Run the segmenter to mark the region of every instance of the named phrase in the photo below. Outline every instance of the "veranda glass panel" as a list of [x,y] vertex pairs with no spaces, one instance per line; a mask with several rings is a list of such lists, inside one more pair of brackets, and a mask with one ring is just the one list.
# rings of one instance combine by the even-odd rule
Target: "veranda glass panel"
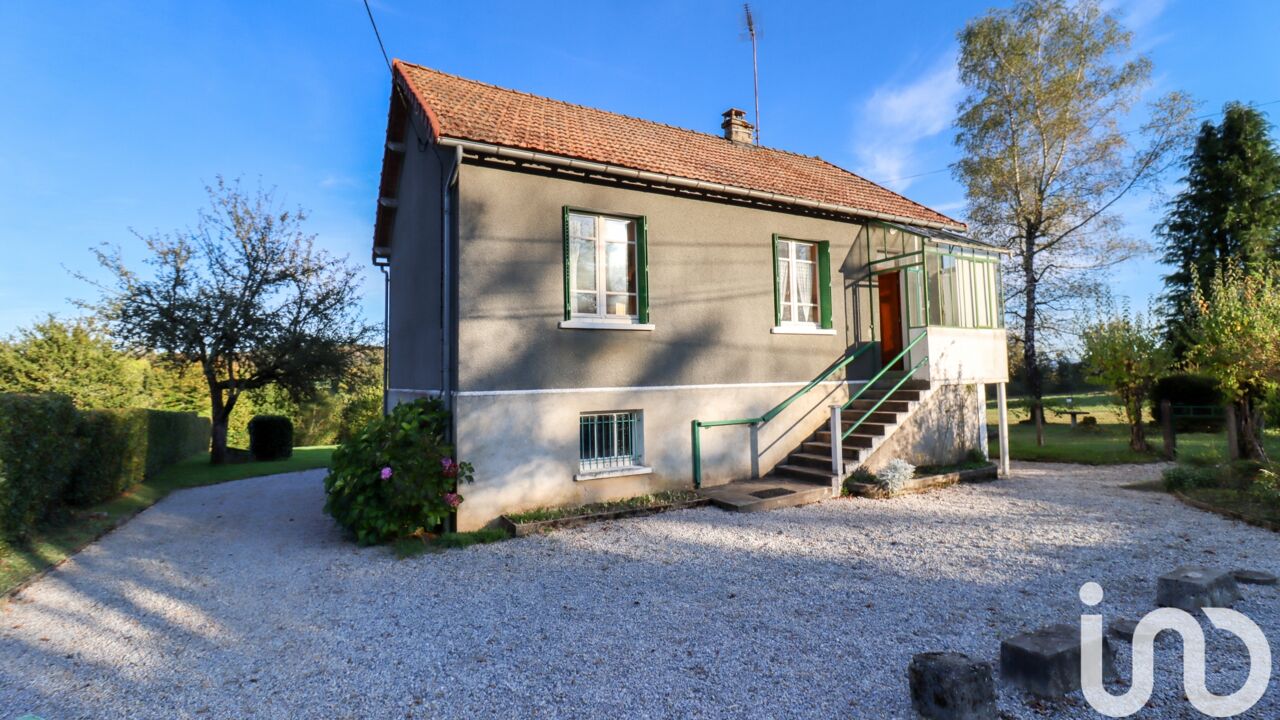
[[905,270],[908,323],[910,327],[923,327],[927,322],[924,291],[925,274],[922,267],[910,267]]
[[975,326],[975,304],[974,300],[975,280],[975,270],[974,263],[966,259],[956,258],[955,263],[956,271],[955,275],[956,303],[956,323],[959,327],[970,328]]
[[993,263],[972,263],[974,271],[975,285],[973,294],[976,299],[975,312],[975,327],[993,327],[991,305],[991,292],[993,272]]
[[928,290],[928,320],[930,325],[969,328],[985,328],[1002,327],[1002,309],[999,267],[995,262],[986,260],[986,255],[964,256],[928,251],[925,258],[925,285]]

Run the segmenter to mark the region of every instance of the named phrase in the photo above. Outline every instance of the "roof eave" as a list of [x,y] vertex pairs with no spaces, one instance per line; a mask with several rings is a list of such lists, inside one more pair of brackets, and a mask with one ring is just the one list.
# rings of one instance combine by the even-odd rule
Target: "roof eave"
[[687,187],[703,191],[725,194],[869,219],[887,221],[962,232],[968,229],[963,223],[946,223],[811,200],[794,196],[733,186],[576,158],[446,136],[440,136],[437,144],[496,156],[563,167],[642,181]]

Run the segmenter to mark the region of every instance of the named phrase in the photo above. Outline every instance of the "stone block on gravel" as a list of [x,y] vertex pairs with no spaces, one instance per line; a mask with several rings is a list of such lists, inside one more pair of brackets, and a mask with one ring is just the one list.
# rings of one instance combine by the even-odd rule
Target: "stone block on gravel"
[[[1001,642],[1000,671],[1003,680],[1039,696],[1048,697],[1059,697],[1081,688],[1080,664],[1081,658],[1080,631],[1077,625],[1057,624],[1010,638]],[[1102,652],[1104,680],[1117,677],[1114,661],[1115,651],[1109,639],[1104,636]]]
[[930,720],[988,720],[997,717],[997,701],[992,668],[988,662],[976,661],[961,653],[949,652],[929,652],[915,655],[909,665],[908,672],[913,707],[921,716]]
[[1233,578],[1239,583],[1258,585],[1272,586],[1277,584],[1277,576],[1273,574],[1262,571],[1239,569],[1232,572]]
[[1183,566],[1159,578],[1158,583],[1156,604],[1161,607],[1172,607],[1191,612],[1203,607],[1228,607],[1241,598],[1236,581],[1232,574],[1224,571],[1196,566]]

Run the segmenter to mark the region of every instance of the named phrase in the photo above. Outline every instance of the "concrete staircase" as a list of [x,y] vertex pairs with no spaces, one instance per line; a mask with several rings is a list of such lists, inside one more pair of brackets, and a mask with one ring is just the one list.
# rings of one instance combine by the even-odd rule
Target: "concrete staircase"
[[912,415],[931,390],[928,381],[908,380],[895,390],[891,389],[905,376],[903,372],[885,374],[842,413],[843,428],[848,428],[875,406],[875,411],[842,443],[846,472],[839,477],[831,472],[831,436],[829,422],[825,422],[769,473],[758,479],[738,481],[703,489],[699,492],[721,508],[747,512],[807,504],[839,495],[844,478],[858,467]]

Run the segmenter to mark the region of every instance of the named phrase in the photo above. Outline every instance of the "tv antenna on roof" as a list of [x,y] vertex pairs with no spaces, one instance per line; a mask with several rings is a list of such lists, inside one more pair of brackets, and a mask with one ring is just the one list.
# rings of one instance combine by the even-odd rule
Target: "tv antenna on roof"
[[744,2],[746,31],[752,45],[754,97],[754,105],[755,111],[754,115],[755,127],[754,140],[756,145],[760,144],[759,94],[757,50],[758,33],[755,20],[749,4]]

